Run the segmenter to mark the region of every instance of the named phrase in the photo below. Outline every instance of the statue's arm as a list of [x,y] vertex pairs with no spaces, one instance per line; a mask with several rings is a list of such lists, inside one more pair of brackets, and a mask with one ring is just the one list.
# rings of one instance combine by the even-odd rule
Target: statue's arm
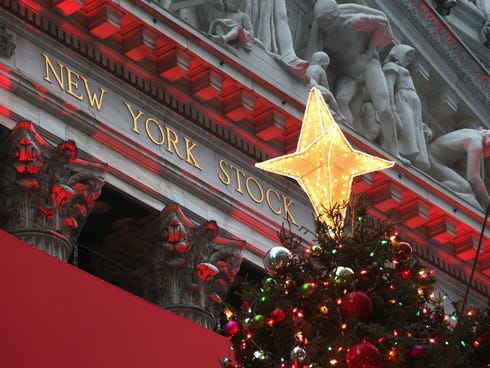
[[247,33],[247,34],[250,38],[250,39],[254,37],[254,34],[253,25],[251,21],[249,16],[245,13],[243,13],[242,26],[242,27]]
[[339,9],[343,15],[351,21],[356,31],[361,32],[370,33],[371,35],[368,47],[369,50],[380,50],[391,43],[393,40],[393,35],[389,21],[385,13],[372,8],[355,4],[344,4],[339,6]]

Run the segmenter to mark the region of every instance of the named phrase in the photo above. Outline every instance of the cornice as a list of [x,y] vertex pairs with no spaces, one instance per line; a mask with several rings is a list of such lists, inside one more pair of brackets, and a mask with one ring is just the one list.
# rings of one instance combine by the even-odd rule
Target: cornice
[[[36,11],[14,0],[0,0],[0,6],[11,16],[18,18],[35,29],[32,35],[39,31],[89,62],[100,67],[102,73],[109,73],[114,77],[154,100],[160,105],[166,107],[173,113],[177,113],[194,124],[218,137],[234,148],[259,161],[285,152],[287,145],[291,145],[299,131],[300,121],[291,115],[282,113],[283,119],[287,124],[284,130],[277,131],[273,141],[265,142],[258,138],[254,129],[256,118],[268,110],[272,113],[276,109],[257,93],[238,83],[220,71],[216,71],[224,85],[219,93],[219,98],[209,101],[194,98],[191,105],[189,99],[196,94],[195,84],[202,84],[202,80],[192,80],[204,74],[205,84],[202,88],[208,87],[210,82],[206,77],[213,68],[203,60],[188,50],[180,48],[165,35],[159,35],[159,41],[165,43],[162,49],[169,50],[170,54],[165,55],[173,66],[177,53],[182,50],[182,54],[192,66],[183,72],[183,76],[178,80],[168,80],[156,77],[155,71],[158,67],[158,57],[136,63],[129,60],[117,50],[110,50],[94,37],[87,37],[87,32],[78,30],[76,26],[65,26],[60,15],[47,11],[42,12]],[[230,98],[234,100],[237,117],[233,115],[235,111],[224,111],[223,99],[230,103]],[[19,22],[12,18],[10,28],[20,27],[19,32],[26,33]],[[253,96],[254,104],[248,107],[244,98],[247,94]],[[115,44],[124,43],[124,35],[117,35],[123,39]],[[242,118],[246,121],[234,125]],[[231,120],[225,116],[233,116]],[[296,134],[291,136],[290,131]]]

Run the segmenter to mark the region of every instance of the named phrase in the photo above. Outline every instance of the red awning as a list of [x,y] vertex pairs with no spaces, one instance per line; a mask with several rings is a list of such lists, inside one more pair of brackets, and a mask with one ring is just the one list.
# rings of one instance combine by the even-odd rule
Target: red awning
[[160,308],[59,260],[5,233],[0,230],[0,366],[8,368],[29,368],[33,367],[66,368],[126,367],[137,368],[202,367],[207,368],[220,367],[220,361],[229,354],[228,343],[225,338],[169,311]]

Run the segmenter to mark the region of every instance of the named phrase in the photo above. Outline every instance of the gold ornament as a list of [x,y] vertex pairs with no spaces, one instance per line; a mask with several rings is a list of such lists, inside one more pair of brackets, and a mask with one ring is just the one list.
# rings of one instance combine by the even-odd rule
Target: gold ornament
[[320,220],[332,226],[326,215],[325,210],[348,201],[350,195],[353,178],[356,176],[391,167],[395,163],[353,149],[332,116],[319,90],[314,88],[310,91],[296,152],[258,163],[255,166],[261,169],[293,178],[299,183],[308,196]]

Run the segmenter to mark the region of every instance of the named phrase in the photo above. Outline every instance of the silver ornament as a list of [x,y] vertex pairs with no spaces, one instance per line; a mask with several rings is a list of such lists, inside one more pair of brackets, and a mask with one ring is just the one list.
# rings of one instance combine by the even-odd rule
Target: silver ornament
[[296,348],[293,348],[290,354],[290,356],[293,361],[297,363],[302,361],[305,360],[307,354],[306,353],[305,349],[302,348],[298,346],[294,347]]
[[331,274],[331,278],[334,283],[338,286],[344,287],[354,282],[355,275],[353,270],[351,268],[347,267],[340,266],[336,268],[335,268]]
[[268,274],[272,275],[276,275],[278,271],[289,266],[291,263],[293,258],[290,250],[284,247],[278,246],[279,247],[274,247],[269,250],[266,254],[263,260],[265,270]]

